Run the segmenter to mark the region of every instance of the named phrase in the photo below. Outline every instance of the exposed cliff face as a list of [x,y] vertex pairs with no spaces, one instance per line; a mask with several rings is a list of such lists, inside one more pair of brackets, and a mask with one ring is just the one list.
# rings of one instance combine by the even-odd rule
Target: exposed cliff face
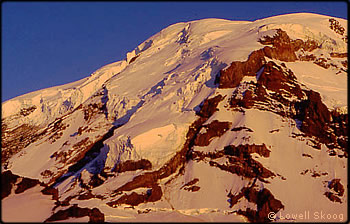
[[229,67],[225,69],[220,71],[219,84],[219,88],[229,88],[236,87],[241,81],[244,75],[245,76],[255,76],[256,74],[266,62],[264,58],[265,54],[264,50],[259,50],[253,52],[249,55],[248,60],[244,62],[236,61],[232,62],[230,66]]
[[[310,52],[321,47],[321,44],[313,40],[308,40],[304,41],[300,39],[293,40],[288,36],[286,32],[281,29],[277,29],[276,33],[273,37],[265,36],[258,41],[264,45],[272,45],[272,47],[266,46],[261,49],[252,52],[245,62],[236,61],[232,62],[230,66],[220,71],[219,88],[229,88],[236,87],[240,82],[244,76],[255,76],[266,63],[265,57],[287,62],[293,62],[298,60],[305,61],[312,61],[316,64],[327,69],[332,66],[343,71],[347,71],[347,60],[341,62],[343,67],[343,68],[328,62],[328,59],[326,59],[321,56],[317,57]],[[330,52],[330,57],[346,57],[347,53]],[[301,50],[302,54],[299,53]]]
[[[268,46],[265,47],[256,51],[253,51],[245,62],[232,62],[230,66],[225,69],[220,71],[220,75],[219,88],[229,88],[236,87],[240,82],[244,76],[256,76],[259,70],[267,63],[265,57],[272,59],[276,59],[282,61],[288,62],[292,62],[298,60],[295,52],[301,49],[305,51],[313,51],[319,47],[315,41],[309,40],[305,42],[299,39],[295,40],[291,40],[285,31],[281,29],[277,29],[276,34],[272,37],[266,36],[258,41],[264,45],[272,45],[272,47]],[[282,83],[287,80],[281,80]]]

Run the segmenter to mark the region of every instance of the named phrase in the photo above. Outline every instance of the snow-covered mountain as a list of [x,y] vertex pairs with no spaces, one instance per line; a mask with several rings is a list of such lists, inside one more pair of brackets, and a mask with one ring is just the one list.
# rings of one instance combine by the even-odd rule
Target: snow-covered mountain
[[347,156],[347,127],[348,121],[347,98],[347,20],[309,13],[299,13],[276,16],[251,22],[216,19],[206,19],[171,25],[148,39],[126,55],[126,59],[104,66],[86,78],[79,81],[26,94],[2,103],[2,217],[4,221],[103,221],[112,222],[159,221],[228,221],[232,222],[281,221],[347,221]]

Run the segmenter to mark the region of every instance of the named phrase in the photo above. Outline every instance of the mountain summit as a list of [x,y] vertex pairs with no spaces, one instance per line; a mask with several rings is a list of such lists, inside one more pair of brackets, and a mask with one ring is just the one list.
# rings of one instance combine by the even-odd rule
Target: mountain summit
[[32,92],[6,101],[2,105],[2,221],[51,221],[64,220],[70,222],[198,221],[263,222],[292,220],[318,222],[334,222],[347,220],[347,141],[348,112],[347,107],[347,20],[309,13],[299,13],[276,16],[251,22],[216,19],[206,19],[171,25],[149,38],[126,55],[126,59],[102,67],[89,76],[76,82]]

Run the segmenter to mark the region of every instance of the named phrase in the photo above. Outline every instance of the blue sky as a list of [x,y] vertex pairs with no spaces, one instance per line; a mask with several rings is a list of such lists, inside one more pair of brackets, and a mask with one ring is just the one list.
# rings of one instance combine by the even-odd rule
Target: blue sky
[[347,19],[347,1],[329,1],[296,2],[288,1],[278,2],[274,1],[246,2],[232,2],[5,2],[1,3],[2,25],[2,102],[16,96],[40,89],[75,81],[88,76],[97,69],[105,65],[125,58],[127,52],[132,50],[149,37],[171,24],[206,18],[219,18],[233,20],[254,20],[276,15],[299,12],[309,12],[338,17]]

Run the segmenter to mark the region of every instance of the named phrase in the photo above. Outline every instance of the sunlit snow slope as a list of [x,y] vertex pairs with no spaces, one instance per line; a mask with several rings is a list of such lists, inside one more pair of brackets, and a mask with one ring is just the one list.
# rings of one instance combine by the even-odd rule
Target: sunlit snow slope
[[[104,66],[86,78],[79,81],[26,94],[2,103],[2,161],[4,189],[2,193],[2,217],[4,221],[107,221],[111,222],[158,221],[228,221],[232,222],[339,221],[347,221],[347,140],[347,20],[309,13],[299,13],[272,17],[251,22],[216,19],[206,19],[171,25],[148,39],[126,55],[126,59]],[[16,214],[15,209],[25,210],[22,216]],[[37,200],[42,200],[38,210],[32,210],[37,208]],[[28,203],[28,197],[38,199]]]

